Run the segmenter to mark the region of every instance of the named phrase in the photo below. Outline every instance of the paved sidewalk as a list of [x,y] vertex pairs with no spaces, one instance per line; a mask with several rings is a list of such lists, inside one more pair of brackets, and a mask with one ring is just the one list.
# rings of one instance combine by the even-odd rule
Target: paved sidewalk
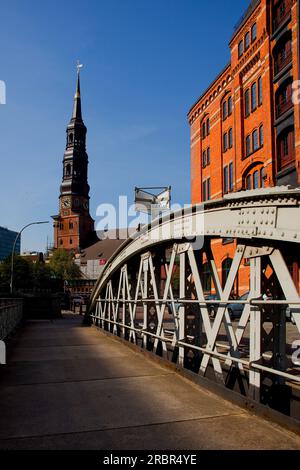
[[19,337],[9,361],[9,365],[0,369],[0,449],[94,449],[98,450],[129,449],[173,450],[178,449],[300,449],[300,438],[272,424],[254,416],[197,386],[169,370],[149,360],[93,328],[81,328],[82,317],[66,314],[63,320],[30,322]]

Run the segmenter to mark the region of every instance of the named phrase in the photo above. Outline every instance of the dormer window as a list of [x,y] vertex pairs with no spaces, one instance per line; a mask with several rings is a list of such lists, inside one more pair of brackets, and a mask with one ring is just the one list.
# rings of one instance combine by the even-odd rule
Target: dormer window
[[245,36],[245,51],[249,49],[250,45],[250,34],[248,31]]

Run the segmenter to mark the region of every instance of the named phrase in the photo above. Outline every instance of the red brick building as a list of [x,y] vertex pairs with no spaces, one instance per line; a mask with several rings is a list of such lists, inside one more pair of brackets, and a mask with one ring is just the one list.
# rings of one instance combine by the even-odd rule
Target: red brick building
[[[230,42],[230,62],[191,108],[188,117],[191,128],[191,184],[192,202],[197,203],[212,199],[219,199],[229,192],[279,185],[287,185],[298,186],[300,179],[300,107],[293,98],[293,84],[300,79],[299,30],[299,0],[253,0],[236,28]],[[219,241],[215,242],[214,251],[217,258],[221,276],[224,283],[235,249],[234,243],[229,240],[225,244]],[[247,270],[241,269],[239,291],[246,291],[248,282]],[[292,265],[291,269],[298,283],[298,266]]]

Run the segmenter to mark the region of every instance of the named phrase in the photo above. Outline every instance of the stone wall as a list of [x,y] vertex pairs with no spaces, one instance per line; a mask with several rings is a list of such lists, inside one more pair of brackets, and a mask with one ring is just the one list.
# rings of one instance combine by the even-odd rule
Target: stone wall
[[18,326],[21,322],[23,317],[23,303],[22,299],[0,299],[0,340],[5,340]]

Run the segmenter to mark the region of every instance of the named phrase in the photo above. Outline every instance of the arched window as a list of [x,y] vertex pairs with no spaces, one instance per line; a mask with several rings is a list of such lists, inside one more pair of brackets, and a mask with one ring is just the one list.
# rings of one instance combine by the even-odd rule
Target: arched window
[[70,132],[69,137],[69,144],[73,144],[74,137],[72,132],[71,134]]
[[250,32],[247,32],[245,36],[245,51],[249,49],[250,45]]
[[248,117],[250,114],[250,91],[248,88],[245,92],[245,117]]
[[204,169],[207,165],[207,153],[205,149],[202,154],[202,166]]
[[252,112],[256,110],[257,108],[257,84],[256,82],[252,84],[251,89],[251,108]]
[[210,165],[211,160],[211,156],[210,147],[208,147],[207,150],[207,165]]
[[246,138],[246,156],[248,157],[251,153],[251,138],[249,134]]
[[244,43],[242,39],[239,43],[238,48],[238,55],[239,59],[243,54],[244,50]]
[[65,175],[66,177],[70,177],[71,175],[71,164],[67,164],[65,168]]
[[247,190],[251,190],[252,188],[252,177],[249,173],[245,179],[245,183],[246,182],[245,186]]
[[226,99],[223,103],[222,108],[222,113],[223,121],[227,119],[228,115],[228,105]]
[[209,165],[210,165],[210,147],[207,148],[207,149],[203,151],[202,156],[202,167],[205,168]]
[[260,174],[258,170],[256,170],[255,172],[254,170],[253,177],[253,189],[257,189],[261,187],[260,182]]
[[205,139],[210,133],[210,119],[205,117],[201,124],[201,135],[202,139]]
[[247,190],[258,189],[264,187],[264,168],[262,163],[258,163],[251,166],[248,171],[245,172],[244,177],[244,188]]
[[257,129],[253,131],[252,136],[252,146],[253,152],[256,152],[259,148],[258,129],[257,131]]
[[261,106],[263,101],[263,92],[262,81],[262,77],[259,77],[258,82],[258,105]]
[[232,192],[234,188],[233,168],[233,164],[231,161],[230,164],[225,166],[223,169],[223,190],[224,194],[227,194],[228,192]]
[[207,179],[203,181],[202,186],[202,199],[205,203],[205,201],[209,201],[211,198],[211,189],[210,178],[207,178]]
[[261,167],[260,171],[260,175],[262,187],[264,187],[265,183],[266,176],[265,172],[265,168],[263,167]]
[[252,42],[256,40],[257,38],[257,25],[258,24],[254,23],[251,29],[251,40]]
[[233,260],[232,259],[228,257],[222,263],[222,282],[223,290],[225,286],[229,275]]
[[223,152],[226,152],[228,149],[228,134],[226,133],[224,133],[223,138]]
[[228,134],[228,145],[229,149],[231,149],[233,145],[233,132],[232,128],[230,128]]
[[225,166],[223,170],[223,175],[224,185],[223,183],[224,189],[224,194],[227,194],[229,190],[228,179],[229,179],[228,176],[228,166]]
[[263,125],[261,125],[259,129],[259,139],[260,147],[263,147],[264,143],[264,132]]
[[233,101],[231,95],[228,100],[228,115],[229,117],[232,113],[233,105]]
[[210,120],[208,117],[206,124],[206,129],[207,135],[210,135]]

